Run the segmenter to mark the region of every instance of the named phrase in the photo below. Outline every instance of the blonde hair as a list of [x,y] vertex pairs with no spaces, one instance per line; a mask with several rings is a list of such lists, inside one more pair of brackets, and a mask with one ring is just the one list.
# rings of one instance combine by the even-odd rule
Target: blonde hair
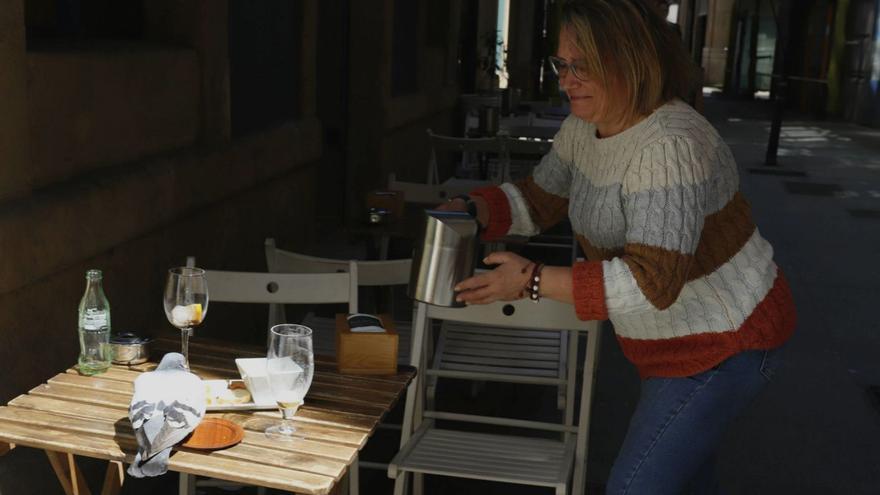
[[589,75],[608,89],[612,85],[622,90],[623,102],[615,102],[623,107],[623,119],[627,120],[650,113],[663,104],[675,98],[687,99],[697,67],[691,61],[675,29],[662,18],[655,9],[643,0],[569,0],[562,4],[560,29],[569,31],[576,48],[585,56],[585,67]]

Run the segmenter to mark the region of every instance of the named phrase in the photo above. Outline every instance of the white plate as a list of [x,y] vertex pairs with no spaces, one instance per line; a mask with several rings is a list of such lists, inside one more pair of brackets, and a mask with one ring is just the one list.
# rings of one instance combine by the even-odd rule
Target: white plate
[[[212,404],[207,406],[205,410],[211,412],[218,411],[236,411],[259,410],[274,410],[278,408],[277,404],[273,401],[267,402],[256,403],[252,401],[244,403],[228,404]],[[244,383],[243,380],[204,380],[204,383],[213,387],[218,387],[229,388],[232,383]]]

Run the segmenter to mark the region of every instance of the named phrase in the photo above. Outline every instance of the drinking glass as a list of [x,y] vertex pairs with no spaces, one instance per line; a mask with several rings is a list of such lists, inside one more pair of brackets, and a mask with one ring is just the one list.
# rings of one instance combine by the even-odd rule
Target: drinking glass
[[209,298],[205,270],[193,267],[177,267],[169,270],[166,282],[164,296],[164,308],[168,321],[182,332],[181,353],[184,357],[187,368],[189,367],[188,354],[188,343],[193,327],[201,324],[207,312]]
[[272,394],[282,414],[282,422],[266,429],[265,433],[269,438],[285,441],[291,441],[296,430],[291,421],[297,410],[302,404],[313,378],[314,363],[312,341],[312,330],[306,326],[291,324],[282,324],[271,327],[269,346],[267,357],[267,375]]

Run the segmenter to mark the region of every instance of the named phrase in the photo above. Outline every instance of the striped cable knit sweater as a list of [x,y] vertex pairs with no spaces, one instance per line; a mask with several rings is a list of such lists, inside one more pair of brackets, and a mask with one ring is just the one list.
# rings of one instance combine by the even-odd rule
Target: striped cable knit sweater
[[569,115],[554,140],[553,147],[527,180],[474,191],[489,203],[489,222],[485,235],[489,239],[505,235],[534,235],[568,217],[588,260],[573,265],[574,302],[578,316],[585,320],[611,319],[624,353],[643,376],[681,377],[703,372],[740,351],[776,348],[786,341],[795,328],[795,309],[787,282],[772,259],[773,248],[759,233],[752,220],[749,205],[738,190],[738,173],[732,153],[711,125],[689,106],[676,100],[661,107],[643,121],[613,137],[598,139],[594,125]]

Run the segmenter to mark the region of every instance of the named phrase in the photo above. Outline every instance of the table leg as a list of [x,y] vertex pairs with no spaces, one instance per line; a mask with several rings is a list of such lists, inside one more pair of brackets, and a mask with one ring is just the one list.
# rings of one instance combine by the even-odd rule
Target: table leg
[[101,495],[118,495],[124,482],[124,464],[118,461],[109,461],[101,493]]
[[359,495],[359,453],[354,459],[350,467],[347,475],[349,479],[349,486],[348,495]]
[[76,464],[74,455],[69,453],[63,453],[46,450],[50,463],[66,495],[92,495],[81,472]]
[[13,449],[15,448],[15,444],[11,443],[0,442],[0,456],[6,455],[8,453]]

